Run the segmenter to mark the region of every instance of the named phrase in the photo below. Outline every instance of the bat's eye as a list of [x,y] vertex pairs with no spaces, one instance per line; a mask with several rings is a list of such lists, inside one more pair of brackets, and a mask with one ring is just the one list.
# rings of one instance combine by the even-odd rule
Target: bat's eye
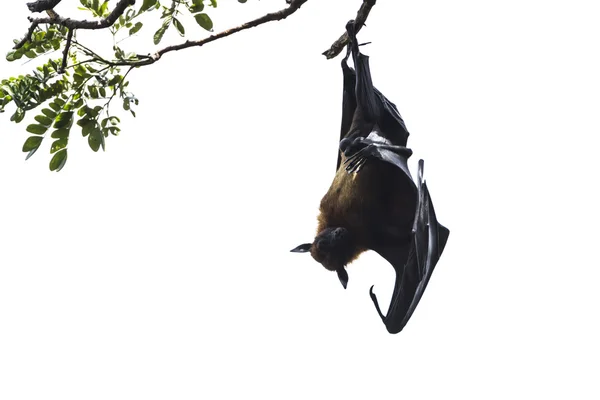
[[323,256],[323,253],[328,253],[331,249],[331,244],[329,240],[320,240],[315,243],[317,252],[322,254]]

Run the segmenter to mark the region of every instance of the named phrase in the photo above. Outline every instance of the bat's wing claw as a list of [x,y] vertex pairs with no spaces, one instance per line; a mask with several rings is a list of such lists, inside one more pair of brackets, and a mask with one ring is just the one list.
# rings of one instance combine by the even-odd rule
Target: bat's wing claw
[[375,285],[371,286],[369,293],[372,300],[379,315],[384,322],[385,324],[385,316],[382,312],[379,305],[378,300],[374,292],[373,291],[374,286]]
[[376,151],[376,147],[363,138],[356,138],[362,140],[358,141],[363,147],[348,157],[344,163],[346,166],[346,172],[351,173],[358,172],[370,157],[374,156]]

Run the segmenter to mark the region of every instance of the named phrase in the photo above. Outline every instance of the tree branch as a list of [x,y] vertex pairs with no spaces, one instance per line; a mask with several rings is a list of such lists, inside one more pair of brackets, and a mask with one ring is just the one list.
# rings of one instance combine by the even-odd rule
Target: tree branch
[[[377,0],[363,0],[363,2],[357,13],[355,20],[356,33],[358,33],[362,27],[365,23],[368,16],[372,8],[375,4]],[[327,59],[331,59],[335,57],[340,54],[340,53],[348,43],[349,39],[346,32],[340,38],[333,43],[329,49],[322,53]]]
[[33,2],[27,3],[27,6],[31,12],[42,12],[47,10],[52,9],[62,1],[60,0],[38,0]]
[[[111,13],[107,17],[100,20],[93,21],[83,20],[75,20],[61,16],[52,11],[52,17],[38,18],[27,17],[32,24],[30,27],[25,37],[18,43],[14,47],[14,49],[19,49],[29,40],[34,29],[40,24],[56,24],[64,26],[71,30],[78,29],[88,29],[92,30],[99,29],[103,29],[112,26],[116,21],[125,11],[131,5],[135,4],[135,0],[119,0],[119,1]],[[42,2],[46,0],[38,0]],[[55,0],[47,0],[50,1],[57,1]]]
[[308,0],[291,0],[290,5],[286,8],[263,16],[245,23],[236,27],[231,28],[201,40],[191,41],[187,41],[183,43],[166,47],[148,56],[137,55],[146,58],[143,60],[134,60],[129,62],[125,60],[121,60],[110,63],[115,66],[132,66],[136,67],[153,64],[161,58],[164,54],[192,47],[199,47],[214,41],[231,35],[235,33],[273,21],[278,21],[286,18],[298,10]]
[[37,27],[39,23],[33,22],[30,26],[27,33],[26,34],[23,39],[16,44],[13,48],[15,50],[20,48],[24,46],[27,41],[29,41],[34,31]]

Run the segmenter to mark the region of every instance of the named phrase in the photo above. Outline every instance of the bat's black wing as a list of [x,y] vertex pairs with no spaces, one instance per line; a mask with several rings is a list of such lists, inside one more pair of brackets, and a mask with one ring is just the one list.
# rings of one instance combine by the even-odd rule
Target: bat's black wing
[[[383,315],[371,287],[371,297],[389,333],[397,333],[402,330],[412,315],[422,296],[438,260],[442,253],[449,235],[449,230],[438,223],[430,196],[426,184],[423,180],[423,160],[419,161],[418,175],[416,184],[408,170],[407,161],[413,152],[405,147],[409,135],[405,125],[395,105],[373,87],[367,56],[362,55],[359,51],[354,29],[353,20],[346,25],[349,37],[348,53],[342,64],[344,75],[344,106],[342,122],[342,137],[340,148],[346,156],[346,171],[358,173],[365,162],[387,162],[397,167],[404,173],[398,174],[398,179],[404,179],[405,196],[415,196],[416,210],[405,210],[415,215],[411,232],[407,232],[409,241],[398,239],[397,243],[387,241],[379,247],[373,249],[381,255],[393,265],[396,272],[396,281],[387,315]],[[352,71],[347,65],[346,61],[351,52],[353,57],[356,71]],[[353,110],[352,118],[347,114]]]
[[[386,316],[382,313],[372,286],[370,293],[373,302],[389,333],[397,333],[402,330],[412,315],[424,292],[435,267],[445,247],[449,234],[449,230],[440,224],[437,220],[433,205],[426,184],[423,180],[423,160],[420,159],[417,184],[418,190],[418,203],[409,245],[379,252],[394,266],[396,273],[396,279],[390,305]],[[402,258],[406,258],[406,262],[402,262]]]

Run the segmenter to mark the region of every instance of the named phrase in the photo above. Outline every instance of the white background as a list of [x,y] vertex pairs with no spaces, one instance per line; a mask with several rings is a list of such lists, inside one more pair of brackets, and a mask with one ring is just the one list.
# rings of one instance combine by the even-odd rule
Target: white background
[[[375,85],[397,104],[411,132],[412,168],[421,157],[439,220],[451,230],[450,239],[422,301],[403,333],[388,335],[368,296],[371,284],[386,306],[393,286],[393,269],[374,254],[365,254],[349,267],[349,288],[344,292],[336,277],[306,255],[288,253],[291,248],[313,239],[319,202],[331,182],[335,167],[341,107],[340,58],[327,62],[321,54],[340,34],[361,3],[357,0],[310,1],[287,20],[262,26],[200,48],[167,54],[159,63],[131,73],[131,90],[141,99],[135,119],[122,111],[123,135],[107,139],[107,152],[93,153],[76,129],[71,136],[68,165],[59,173],[48,172],[50,140],[26,163],[21,149],[28,120],[18,125],[8,122],[12,110],[0,116],[0,399],[7,399],[434,399],[598,399],[599,347],[598,176],[598,136],[600,132],[600,7],[596,1],[378,1],[358,39],[374,42],[363,50],[370,55]],[[222,1],[212,15],[217,32],[286,5],[284,1]],[[6,52],[28,27],[25,1],[3,1],[0,46]],[[136,38],[121,43],[130,50],[149,53],[155,21]],[[0,61],[0,77],[29,72],[37,63]],[[108,36],[97,33],[79,38],[96,49],[111,44]],[[64,1],[56,11],[73,16],[77,1]],[[203,29],[185,22],[190,38],[205,36]],[[175,32],[168,32],[164,44],[182,41]]]

